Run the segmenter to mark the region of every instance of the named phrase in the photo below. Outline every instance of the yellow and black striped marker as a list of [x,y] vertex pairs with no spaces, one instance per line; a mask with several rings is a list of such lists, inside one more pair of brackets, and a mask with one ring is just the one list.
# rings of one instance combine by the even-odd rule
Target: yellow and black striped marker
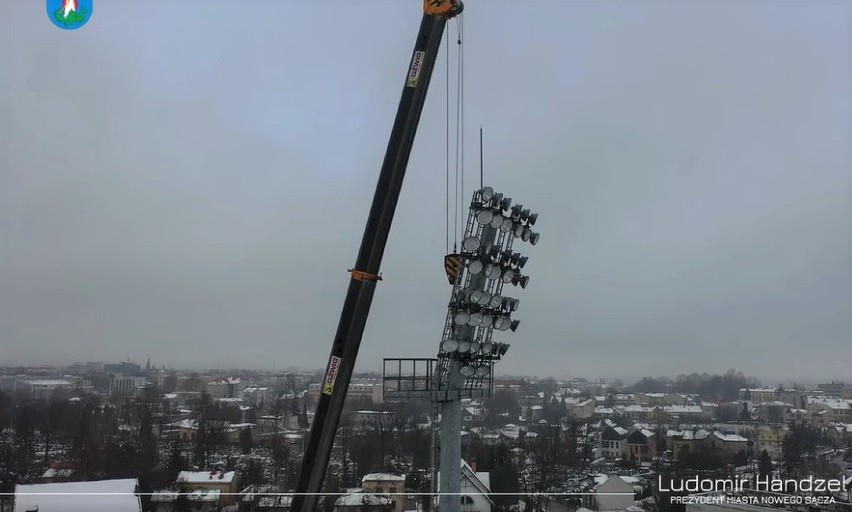
[[454,285],[457,280],[462,268],[462,258],[459,254],[453,253],[445,256],[445,269],[450,285]]

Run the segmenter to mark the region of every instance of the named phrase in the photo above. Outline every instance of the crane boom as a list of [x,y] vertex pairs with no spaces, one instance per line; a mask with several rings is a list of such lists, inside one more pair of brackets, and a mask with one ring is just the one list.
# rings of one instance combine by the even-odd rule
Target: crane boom
[[291,508],[293,512],[315,512],[333,445],[334,439],[366,323],[379,274],[382,259],[434,66],[447,20],[463,11],[462,0],[424,0],[423,8],[424,12],[405,80],[402,93],[355,266],[350,270],[351,278],[321,389],[320,396],[312,423]]

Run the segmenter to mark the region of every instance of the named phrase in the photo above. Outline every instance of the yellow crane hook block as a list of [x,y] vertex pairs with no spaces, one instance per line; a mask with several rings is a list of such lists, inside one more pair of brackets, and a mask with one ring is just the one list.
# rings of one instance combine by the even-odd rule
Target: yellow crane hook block
[[454,285],[457,281],[462,268],[462,259],[460,255],[456,253],[453,253],[446,256],[444,261],[445,269],[450,285]]
[[460,1],[456,0],[423,0],[423,10],[426,15],[442,15],[452,17],[461,12],[462,6]]

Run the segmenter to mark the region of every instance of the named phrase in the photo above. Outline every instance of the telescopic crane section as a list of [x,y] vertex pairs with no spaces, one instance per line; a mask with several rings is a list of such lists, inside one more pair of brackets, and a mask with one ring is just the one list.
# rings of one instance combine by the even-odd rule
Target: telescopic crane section
[[463,12],[462,0],[424,0],[424,13],[406,77],[399,105],[355,266],[350,272],[351,278],[321,389],[321,393],[312,424],[291,508],[293,512],[315,512],[333,445],[334,439],[366,323],[379,274],[381,262],[401,189],[404,176],[447,20]]

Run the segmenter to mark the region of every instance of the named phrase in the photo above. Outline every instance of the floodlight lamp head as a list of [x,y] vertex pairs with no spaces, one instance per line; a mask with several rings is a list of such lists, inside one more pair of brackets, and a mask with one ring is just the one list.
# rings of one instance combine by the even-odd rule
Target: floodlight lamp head
[[514,333],[517,329],[520,323],[520,320],[512,320],[510,324],[510,330]]
[[528,219],[531,213],[532,212],[528,209],[524,209],[521,213],[520,217],[525,220]]
[[479,313],[472,313],[468,321],[468,325],[476,327],[477,326],[481,325],[483,317],[483,315]]
[[489,301],[489,306],[494,309],[499,308],[502,302],[502,298],[503,297],[498,294],[496,294],[491,297],[490,303]]
[[486,209],[480,209],[476,215],[476,219],[478,223],[484,225],[488,224],[492,221],[493,217],[493,211]]
[[523,226],[519,224],[514,226],[514,229],[513,234],[515,238],[519,238],[523,235],[524,231],[524,226]]
[[502,223],[499,228],[500,231],[504,233],[509,233],[513,228],[514,224],[511,218],[507,217],[505,217]]
[[493,317],[489,315],[484,315],[482,318],[482,322],[479,327],[486,328],[487,328],[491,326],[493,322]]
[[466,340],[465,340],[458,342],[458,347],[457,351],[462,354],[463,354],[467,353],[470,349],[471,342]]
[[536,232],[531,235],[530,242],[532,246],[536,245],[539,239],[540,234]]
[[528,260],[528,256],[520,256],[517,261],[517,265],[519,269],[522,269],[526,264]]
[[504,217],[500,214],[498,213],[493,215],[490,222],[490,226],[495,229],[500,228],[504,221]]
[[527,221],[528,223],[528,225],[533,226],[535,223],[538,217],[538,213],[533,213],[531,214],[530,214]]
[[470,274],[475,275],[480,273],[483,269],[484,265],[482,261],[478,260],[471,260],[468,266],[468,270]]
[[502,211],[510,210],[509,209],[511,205],[511,198],[508,197],[504,197],[500,202],[499,208]]
[[475,374],[475,370],[472,366],[466,365],[464,366],[463,366],[459,369],[459,373],[463,376],[467,378],[471,377]]
[[481,241],[476,237],[471,236],[465,239],[462,243],[462,248],[469,252],[474,252],[478,250],[481,245]]
[[521,238],[524,242],[528,242],[532,236],[532,232],[529,228],[525,228],[522,232]]
[[486,342],[481,345],[480,349],[482,354],[487,356],[492,354],[492,352],[494,349],[494,344],[491,342]]
[[518,218],[523,208],[523,204],[516,204],[511,209],[513,218]]
[[480,350],[481,345],[479,342],[473,341],[470,345],[469,353],[473,355],[477,354]]
[[476,377],[483,378],[488,377],[490,370],[488,366],[478,366],[480,367],[476,368],[475,373]]
[[503,194],[501,193],[495,193],[492,199],[494,204],[498,204],[502,201],[503,197]]
[[450,338],[445,341],[442,345],[442,349],[447,353],[451,353],[455,352],[458,348],[459,344],[457,340]]
[[498,351],[498,355],[501,357],[505,355],[507,352],[509,348],[509,344],[501,343]]
[[466,325],[470,319],[470,314],[466,311],[460,311],[454,315],[454,322],[458,325]]
[[491,200],[494,195],[494,191],[492,187],[490,187],[486,186],[480,190],[480,195],[481,199],[483,202],[487,202]]
[[498,265],[492,263],[488,263],[485,268],[485,277],[490,280],[494,280],[498,279],[501,275],[501,271]]
[[515,271],[511,269],[506,269],[503,273],[501,279],[501,281],[505,284],[511,283],[515,275]]

